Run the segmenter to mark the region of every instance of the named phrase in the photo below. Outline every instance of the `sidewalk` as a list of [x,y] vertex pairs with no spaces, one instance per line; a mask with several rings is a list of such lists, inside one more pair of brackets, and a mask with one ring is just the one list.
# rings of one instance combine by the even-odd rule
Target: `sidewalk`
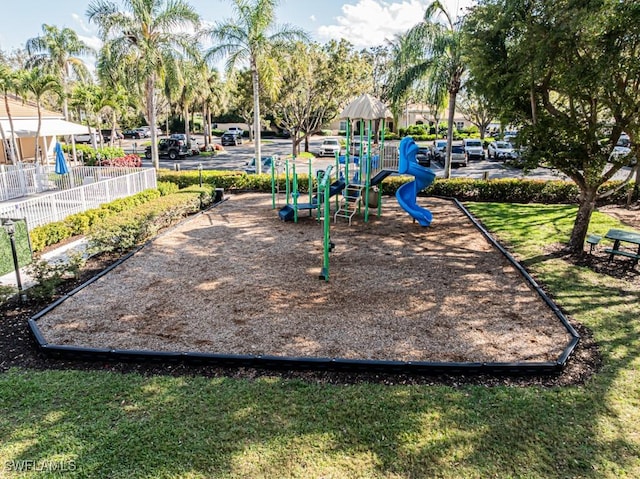
[[[66,261],[71,253],[76,252],[80,252],[84,253],[87,250],[88,243],[85,237],[79,239],[61,246],[41,255],[39,259],[45,260],[52,262]],[[27,289],[36,283],[31,276],[27,273],[29,266],[20,268],[20,276],[23,289]],[[0,285],[17,287],[17,283],[15,271],[14,271],[0,277]]]

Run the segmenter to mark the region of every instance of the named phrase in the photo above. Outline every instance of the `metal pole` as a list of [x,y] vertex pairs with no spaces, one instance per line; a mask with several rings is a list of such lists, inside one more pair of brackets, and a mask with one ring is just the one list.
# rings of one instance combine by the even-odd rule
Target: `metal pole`
[[9,236],[12,253],[13,260],[16,276],[17,285],[19,293],[22,294],[22,285],[20,273],[20,269],[16,246],[15,244],[14,233],[10,233]]
[[[297,181],[296,166],[294,162],[292,166],[293,183],[292,194],[293,198],[294,212],[294,222],[297,223],[298,219],[298,209],[297,205],[298,201],[298,186]],[[295,162],[295,157],[294,160]]]
[[350,127],[351,125],[351,120],[347,118],[346,131],[346,135],[347,147],[345,157],[345,183],[348,187],[349,183],[349,165],[350,159],[351,137]]
[[290,185],[289,182],[289,159],[286,159],[285,162],[285,204],[289,204]]
[[[308,161],[308,190],[309,204],[313,203],[312,202],[313,192],[313,187],[312,166],[312,161],[310,158]],[[310,211],[310,216],[311,214],[311,209]]]
[[276,196],[275,186],[275,156],[273,156],[271,162],[271,180],[272,202],[272,209],[276,209],[276,201],[275,194]]
[[330,237],[330,223],[331,219],[330,210],[330,198],[327,190],[330,183],[330,179],[332,171],[332,165],[329,165],[323,177],[319,182],[319,189],[318,187],[319,197],[323,198],[324,207],[323,226],[323,264],[319,278],[329,282],[329,254],[332,249],[332,245]]
[[[371,136],[372,120],[368,120],[367,150],[365,168],[366,168],[365,187],[365,207],[364,222],[368,222],[369,210],[369,197],[371,177],[372,159],[372,149]],[[362,159],[361,162],[362,165]]]
[[13,263],[16,276],[16,279],[19,296],[21,301],[23,300],[23,291],[21,279],[20,274],[20,268],[15,241],[15,224],[10,218],[2,224],[9,238],[12,255]]

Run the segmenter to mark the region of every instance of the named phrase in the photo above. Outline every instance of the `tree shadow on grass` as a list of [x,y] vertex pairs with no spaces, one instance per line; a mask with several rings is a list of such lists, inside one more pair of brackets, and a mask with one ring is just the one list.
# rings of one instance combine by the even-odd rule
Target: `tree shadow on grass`
[[77,465],[77,477],[386,477],[535,477],[540,478],[637,476],[640,453],[636,440],[638,365],[640,355],[638,293],[625,280],[603,276],[564,261],[561,257],[542,256],[528,264],[538,280],[572,318],[590,329],[603,354],[604,367],[584,385],[569,387],[512,387],[497,380],[492,387],[453,380],[446,384],[388,385],[363,381],[335,386],[303,375],[304,381],[264,373],[253,379],[155,376],[73,371],[27,372],[16,370],[0,376],[0,409],[7,412],[0,420],[0,459],[45,461],[72,457]]
[[8,415],[2,420],[3,460],[39,462],[73,460],[77,469],[76,477],[328,477],[541,477],[600,477],[606,462],[614,460],[621,471],[634,462],[617,451],[634,451],[634,443],[620,435],[607,442],[598,436],[598,418],[607,413],[601,394],[585,394],[581,388],[557,389],[493,387],[386,386],[366,384],[331,386],[271,378],[256,380],[154,377],[76,372],[45,373],[14,371],[0,377],[0,388],[9,392],[0,402]]

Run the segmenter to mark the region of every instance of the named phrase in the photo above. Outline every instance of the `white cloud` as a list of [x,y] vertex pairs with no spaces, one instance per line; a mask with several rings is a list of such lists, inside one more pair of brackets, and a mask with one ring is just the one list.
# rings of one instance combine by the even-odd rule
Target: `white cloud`
[[316,16],[312,14],[309,18],[309,19],[311,22],[315,22],[316,20]]
[[[391,40],[396,34],[405,32],[423,19],[425,10],[430,0],[407,0],[390,2],[381,0],[358,0],[356,4],[345,3],[342,7],[342,15],[335,18],[336,23],[331,25],[324,25],[317,28],[317,35],[320,41],[344,38],[350,41],[355,47],[360,48],[384,44],[386,40]],[[451,15],[462,11],[474,3],[474,0],[446,0],[443,2]]]
[[71,16],[74,21],[82,30],[83,31],[87,33],[92,33],[92,31],[88,26],[83,17],[75,13],[72,13]]
[[78,35],[78,38],[87,45],[92,48],[96,51],[99,51],[102,46],[102,41],[96,36],[90,36]]

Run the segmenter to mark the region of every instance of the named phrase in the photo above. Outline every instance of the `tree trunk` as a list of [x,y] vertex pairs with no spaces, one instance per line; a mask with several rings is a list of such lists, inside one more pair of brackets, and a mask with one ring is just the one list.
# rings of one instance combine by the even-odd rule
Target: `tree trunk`
[[203,121],[203,127],[205,152],[209,150],[210,138],[211,132],[210,119],[208,113],[209,108],[207,103],[205,102],[202,113]]
[[453,138],[453,130],[455,110],[455,106],[457,93],[452,91],[453,92],[449,92],[448,120],[447,137],[447,149],[445,153],[444,178],[448,179],[451,175],[451,153]]
[[147,108],[147,118],[151,131],[151,145],[152,163],[155,169],[159,171],[159,159],[156,126],[156,115],[155,92],[155,74],[151,74],[148,78],[146,82]]
[[116,131],[117,118],[116,113],[114,108],[112,111],[111,125],[110,144],[111,147],[114,147],[115,143]]
[[63,116],[65,121],[69,121],[68,106],[68,84],[67,80],[69,77],[69,64],[65,62],[64,68],[64,72],[62,80],[63,92]]
[[639,185],[640,179],[640,162],[636,162],[638,163],[634,166],[634,173],[635,179],[633,188],[630,188],[628,193],[627,198],[626,204],[627,208],[630,207],[633,202],[638,200]]
[[191,148],[190,139],[190,121],[189,117],[190,117],[188,105],[185,103],[183,114],[184,114],[185,124],[185,131],[186,143],[188,148]]
[[18,147],[16,139],[15,129],[12,116],[10,110],[7,94],[5,92],[4,98],[5,106],[11,130],[10,140],[11,150],[11,161],[14,166],[17,162],[22,160],[20,152],[18,151]]
[[252,81],[253,85],[254,115],[253,121],[254,133],[254,146],[256,162],[256,174],[262,174],[261,147],[260,115],[259,94],[259,80],[256,59],[252,57],[251,65]]
[[[35,140],[35,152],[34,156],[35,156],[34,162],[37,163],[38,161],[38,155],[40,148],[39,141],[40,143],[40,138],[42,119],[41,107],[40,102],[40,98],[38,98],[37,101],[38,123]],[[41,164],[45,164],[42,161],[42,154],[40,154],[40,160]]]
[[297,129],[292,132],[292,157],[295,159],[298,155],[297,156],[298,150],[298,146],[301,140],[301,139],[298,138],[299,134],[299,132]]
[[579,201],[579,206],[578,210],[567,248],[572,255],[580,256],[584,250],[584,244],[590,222],[591,217],[595,207],[597,195],[597,187],[590,186],[585,190],[581,191]]

